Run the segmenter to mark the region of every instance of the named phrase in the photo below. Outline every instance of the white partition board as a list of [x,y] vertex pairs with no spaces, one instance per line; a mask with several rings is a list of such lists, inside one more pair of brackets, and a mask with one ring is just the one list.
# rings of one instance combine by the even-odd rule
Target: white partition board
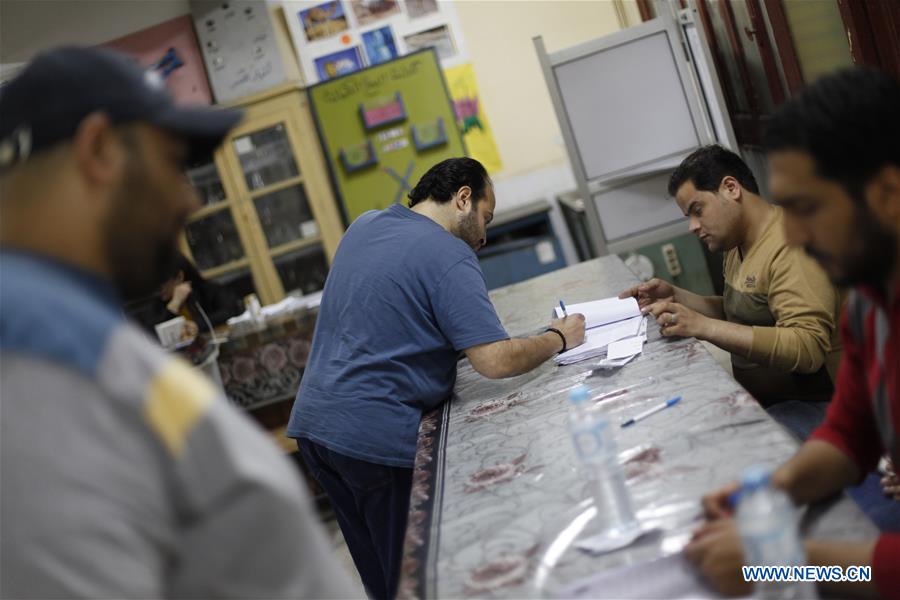
[[667,193],[667,185],[670,177],[669,173],[660,173],[629,182],[594,194],[593,198],[601,219],[605,239],[609,242],[614,242],[642,232],[685,220],[685,218],[675,201]]
[[668,38],[668,33],[664,30],[608,47],[553,67],[562,100],[578,149],[578,157],[588,181],[609,179],[635,168],[663,157],[686,153],[701,144]]

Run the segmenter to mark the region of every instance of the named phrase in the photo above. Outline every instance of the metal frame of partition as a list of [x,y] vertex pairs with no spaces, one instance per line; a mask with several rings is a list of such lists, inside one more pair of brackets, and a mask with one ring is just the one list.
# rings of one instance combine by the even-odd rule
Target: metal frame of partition
[[683,155],[695,146],[595,178],[588,178],[571,120],[565,105],[557,74],[559,67],[606,50],[664,32],[675,63],[695,132],[700,144],[718,142],[733,149],[737,146],[725,106],[724,98],[713,68],[703,29],[695,26],[696,9],[690,8],[674,13],[674,6],[661,0],[657,4],[657,18],[612,34],[549,54],[540,35],[533,39],[566,146],[581,198],[585,200],[585,212],[592,244],[598,256],[632,249],[664,240],[687,232],[686,222],[680,220],[656,226],[615,239],[608,239],[604,231],[603,223],[595,196],[671,170],[678,165]]

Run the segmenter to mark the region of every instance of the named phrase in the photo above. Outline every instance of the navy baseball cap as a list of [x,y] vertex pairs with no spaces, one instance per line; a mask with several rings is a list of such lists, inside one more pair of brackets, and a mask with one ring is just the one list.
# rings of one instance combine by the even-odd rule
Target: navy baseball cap
[[238,110],[176,105],[158,72],[144,70],[130,57],[110,49],[91,47],[61,47],[38,55],[21,73],[0,88],[0,170],[24,161],[31,155],[72,137],[83,119],[91,113],[103,111],[115,125],[137,122],[145,122],[167,131],[186,141],[189,146],[189,161],[194,162],[209,157],[225,136],[241,119],[242,112]]

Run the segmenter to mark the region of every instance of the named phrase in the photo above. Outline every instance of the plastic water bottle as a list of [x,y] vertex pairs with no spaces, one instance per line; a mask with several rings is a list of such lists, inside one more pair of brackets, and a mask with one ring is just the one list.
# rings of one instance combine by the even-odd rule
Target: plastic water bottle
[[[805,564],[805,553],[799,534],[797,513],[790,498],[782,491],[771,486],[769,469],[762,466],[752,466],[742,473],[740,495],[736,515],[737,524],[744,547],[747,566],[801,566]],[[817,598],[813,582],[771,581],[754,583],[756,597],[776,600]]]
[[590,482],[597,511],[597,518],[603,533],[610,538],[628,535],[639,527],[625,483],[624,474],[618,461],[618,453],[615,438],[615,429],[604,415],[593,409],[589,391],[584,385],[574,388],[570,393],[570,407],[569,426],[577,453],[582,462],[585,473]]

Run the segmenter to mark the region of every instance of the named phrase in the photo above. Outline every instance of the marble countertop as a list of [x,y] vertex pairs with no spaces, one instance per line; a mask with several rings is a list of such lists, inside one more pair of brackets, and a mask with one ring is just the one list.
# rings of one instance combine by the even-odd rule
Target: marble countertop
[[[558,368],[551,360],[527,375],[493,382],[476,374],[467,361],[461,361],[453,399],[422,420],[400,592],[400,597],[549,597],[580,577],[678,552],[699,523],[701,495],[736,478],[750,464],[778,465],[794,452],[798,444],[723,370],[696,339],[663,339],[652,322],[643,354],[618,371],[593,371],[596,360]],[[618,422],[676,394],[684,396],[681,403],[629,428],[618,430],[618,446],[634,508],[642,525],[660,529],[626,549],[600,556],[590,556],[573,547],[574,540],[590,532],[592,500],[567,428],[569,390],[579,384],[587,385],[597,406]],[[561,297],[569,304],[612,296],[637,282],[618,257],[607,256],[494,291],[491,295],[503,324],[512,336],[530,335],[547,327],[553,307]],[[868,539],[878,531],[849,499],[841,498],[807,521],[811,532],[835,539]]]

